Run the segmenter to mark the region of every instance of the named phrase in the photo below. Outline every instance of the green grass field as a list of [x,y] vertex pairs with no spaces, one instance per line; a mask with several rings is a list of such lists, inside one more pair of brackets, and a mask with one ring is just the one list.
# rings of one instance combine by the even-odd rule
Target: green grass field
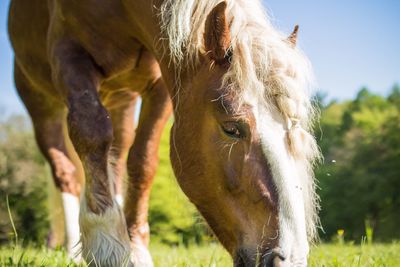
[[[393,243],[391,244],[357,245],[343,245],[323,244],[313,248],[309,260],[309,266],[343,267],[369,266],[367,267],[395,267],[400,266],[400,243]],[[211,244],[206,246],[176,247],[170,247],[160,244],[153,244],[151,247],[152,254],[154,259],[155,267],[205,267],[232,266],[232,262],[229,256],[219,244]],[[52,251],[45,248],[27,248],[27,249],[7,247],[0,247],[0,266],[8,267],[15,266],[23,267],[28,266],[68,266],[73,267],[86,265],[77,265],[70,262],[63,250]]]

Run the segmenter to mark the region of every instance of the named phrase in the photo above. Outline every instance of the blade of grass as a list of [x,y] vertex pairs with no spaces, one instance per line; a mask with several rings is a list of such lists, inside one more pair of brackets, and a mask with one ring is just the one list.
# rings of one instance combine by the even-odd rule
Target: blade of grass
[[11,224],[14,232],[15,240],[15,246],[19,245],[18,244],[18,234],[16,230],[16,229],[12,216],[10,208],[9,203],[8,195],[6,195],[6,201],[8,213]]

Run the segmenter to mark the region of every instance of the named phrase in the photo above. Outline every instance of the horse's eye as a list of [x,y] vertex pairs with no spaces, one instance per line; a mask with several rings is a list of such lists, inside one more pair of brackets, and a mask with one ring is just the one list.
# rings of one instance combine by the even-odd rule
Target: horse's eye
[[232,138],[238,138],[236,139],[242,138],[244,137],[244,133],[242,129],[241,130],[241,125],[237,122],[224,122],[221,126],[224,133],[228,136]]

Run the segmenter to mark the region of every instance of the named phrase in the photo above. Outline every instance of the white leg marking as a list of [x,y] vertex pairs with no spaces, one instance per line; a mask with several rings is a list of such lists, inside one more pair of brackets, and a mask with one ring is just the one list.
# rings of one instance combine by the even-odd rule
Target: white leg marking
[[[146,245],[146,244],[143,243],[142,238],[139,237],[141,236],[132,236],[131,238],[132,260],[140,267],[153,267],[153,263],[151,255]],[[139,228],[138,230],[139,234],[148,233],[149,233],[149,225],[147,224]]]
[[306,266],[306,261],[309,249],[306,231],[305,218],[305,209],[303,195],[301,189],[301,179],[299,171],[296,167],[296,162],[288,152],[285,142],[286,138],[286,130],[284,127],[284,121],[279,121],[279,114],[274,114],[274,110],[265,108],[264,102],[260,102],[263,97],[255,94],[253,95],[246,95],[247,101],[252,104],[254,113],[256,120],[257,130],[260,136],[263,151],[268,161],[276,189],[278,194],[279,210],[279,246],[290,260],[300,264],[297,266]]
[[81,261],[80,250],[80,245],[79,240],[80,240],[79,217],[79,201],[78,197],[66,192],[62,192],[61,195],[64,209],[65,225],[65,229],[67,241],[66,244],[67,251],[70,257],[71,257],[76,261]]

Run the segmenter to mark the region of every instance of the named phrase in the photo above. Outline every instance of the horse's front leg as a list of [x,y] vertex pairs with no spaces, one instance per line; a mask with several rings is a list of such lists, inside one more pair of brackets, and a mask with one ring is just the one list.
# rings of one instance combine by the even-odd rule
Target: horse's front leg
[[128,167],[129,181],[125,201],[124,208],[131,241],[132,254],[135,258],[134,261],[138,263],[138,266],[153,266],[151,257],[148,251],[149,238],[148,213],[148,204],[151,187],[158,163],[158,150],[161,136],[166,122],[172,111],[172,107],[169,95],[165,87],[163,80],[161,78],[142,95],[142,104],[139,121],[133,146],[131,147],[128,158]]
[[67,124],[70,138],[83,164],[85,175],[85,187],[81,198],[80,213],[80,220],[82,255],[90,266],[100,266],[104,267],[127,266],[131,265],[129,239],[124,216],[114,198],[113,181],[108,168],[108,153],[113,137],[113,130],[110,116],[101,103],[98,94],[98,90],[101,77],[101,72],[87,52],[74,42],[65,40],[54,43],[51,47],[51,60],[54,82],[61,91],[68,108]]
[[123,192],[124,188],[123,183],[124,176],[126,172],[126,161],[129,150],[131,148],[134,138],[135,133],[134,122],[136,105],[139,94],[137,93],[128,92],[114,98],[121,104],[115,106],[110,106],[106,104],[107,107],[111,116],[114,133],[113,132],[114,138],[110,150],[109,155],[114,175],[115,199],[122,208],[123,205]]

